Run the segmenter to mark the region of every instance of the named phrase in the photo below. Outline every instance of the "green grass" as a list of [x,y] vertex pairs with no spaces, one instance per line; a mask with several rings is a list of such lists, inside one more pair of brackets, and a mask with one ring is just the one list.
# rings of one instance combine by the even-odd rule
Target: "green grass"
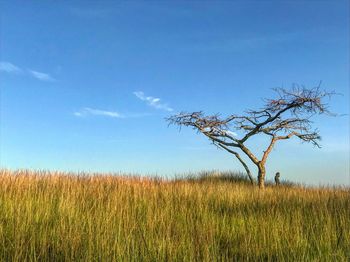
[[299,186],[268,187],[262,192],[251,186],[241,177],[230,177],[228,173],[221,176],[201,176],[198,180],[194,177],[179,179],[172,181],[132,177],[118,177],[109,175],[89,176],[44,172],[16,171],[0,170],[0,261],[7,261],[350,261],[350,190],[345,188],[306,188]]

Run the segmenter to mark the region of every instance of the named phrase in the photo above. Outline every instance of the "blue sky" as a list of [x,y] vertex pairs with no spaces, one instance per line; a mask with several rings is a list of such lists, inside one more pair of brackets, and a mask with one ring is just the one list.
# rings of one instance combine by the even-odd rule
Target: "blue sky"
[[[169,127],[163,118],[180,111],[194,111],[203,110],[207,113],[233,114],[263,105],[262,98],[274,95],[270,88],[291,86],[295,82],[312,88],[322,80],[322,87],[344,94],[331,99],[330,106],[333,112],[349,114],[349,1],[194,1],[127,2],[105,1],[1,1],[0,62],[1,114],[0,136],[1,150],[0,162],[2,167],[64,170],[68,171],[135,172],[146,174],[170,175],[199,170],[243,170],[238,162],[229,154],[217,149],[203,136],[185,128],[180,132],[174,127]],[[271,179],[276,171],[280,171],[283,178],[305,183],[322,184],[349,184],[349,116],[333,117],[323,116],[314,120],[322,136],[322,150],[294,139],[277,144],[267,164],[267,177]],[[250,143],[256,152],[262,152],[264,141],[259,139]]]

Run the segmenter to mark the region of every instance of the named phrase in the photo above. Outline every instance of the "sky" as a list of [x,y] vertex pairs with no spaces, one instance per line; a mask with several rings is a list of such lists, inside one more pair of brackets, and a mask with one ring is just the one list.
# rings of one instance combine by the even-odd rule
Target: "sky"
[[[164,118],[182,111],[203,111],[208,114],[219,113],[223,116],[243,113],[245,109],[263,107],[263,99],[275,96],[271,88],[280,87],[289,88],[295,83],[309,87],[317,86],[322,80],[322,88],[339,93],[329,103],[330,109],[340,115],[336,117],[318,116],[314,119],[314,127],[319,129],[322,139],[320,149],[293,139],[277,143],[267,162],[267,179],[271,179],[278,170],[281,174],[281,178],[312,185],[350,185],[349,158],[349,1],[302,1],[55,1],[0,1],[1,26],[0,31],[0,164],[2,168],[16,169],[20,168],[99,172],[123,172],[172,177],[183,173],[205,170],[222,170],[245,171],[232,155],[213,146],[207,138],[188,128],[179,129],[168,125]],[[248,144],[259,156],[264,149],[264,138],[258,138]],[[252,171],[256,174],[255,166],[250,165]]]

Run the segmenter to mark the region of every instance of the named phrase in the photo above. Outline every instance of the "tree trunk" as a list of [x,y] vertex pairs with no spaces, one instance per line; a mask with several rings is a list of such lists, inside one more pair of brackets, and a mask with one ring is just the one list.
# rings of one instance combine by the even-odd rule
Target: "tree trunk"
[[258,183],[259,189],[263,189],[262,190],[265,188],[265,180],[266,170],[264,165],[260,164],[259,166],[258,164]]

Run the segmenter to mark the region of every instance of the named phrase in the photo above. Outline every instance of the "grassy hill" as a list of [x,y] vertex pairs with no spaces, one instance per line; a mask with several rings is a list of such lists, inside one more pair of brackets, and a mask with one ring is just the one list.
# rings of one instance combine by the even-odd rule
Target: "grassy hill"
[[7,261],[165,261],[304,261],[350,261],[350,190],[346,188],[308,188],[290,185],[278,187],[268,186],[263,193],[248,183],[241,177],[228,174],[184,178],[175,180],[165,180],[125,176],[70,174],[55,172],[14,171],[0,170],[0,261]]

